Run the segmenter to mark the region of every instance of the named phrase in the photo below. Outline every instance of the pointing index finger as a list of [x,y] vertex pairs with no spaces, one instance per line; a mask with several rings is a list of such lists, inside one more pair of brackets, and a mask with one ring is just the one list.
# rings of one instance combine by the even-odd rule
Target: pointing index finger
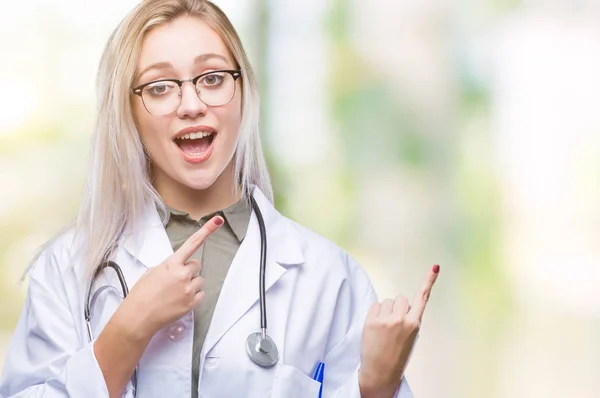
[[414,300],[410,312],[411,313],[417,316],[419,321],[421,321],[423,314],[430,296],[431,291],[436,280],[439,274],[440,269],[439,265],[436,264],[429,270],[426,279],[417,295]]
[[215,216],[203,225],[200,229],[190,236],[174,254],[174,256],[179,262],[183,263],[187,262],[205,240],[221,226],[224,222],[223,218],[219,216]]

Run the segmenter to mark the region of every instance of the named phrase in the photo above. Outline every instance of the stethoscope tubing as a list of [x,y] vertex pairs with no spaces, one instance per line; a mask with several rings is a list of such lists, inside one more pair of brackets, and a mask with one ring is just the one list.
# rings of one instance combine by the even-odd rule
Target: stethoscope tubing
[[267,244],[265,224],[262,214],[253,197],[251,203],[257,217],[261,239],[260,258],[259,287],[260,320],[260,326],[264,336],[266,335],[267,325],[266,302],[266,290],[265,286],[266,262]]

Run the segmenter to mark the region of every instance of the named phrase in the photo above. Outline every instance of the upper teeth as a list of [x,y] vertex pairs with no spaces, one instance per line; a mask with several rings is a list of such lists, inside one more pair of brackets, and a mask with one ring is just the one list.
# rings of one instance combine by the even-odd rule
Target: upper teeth
[[206,137],[212,134],[212,132],[193,132],[195,133],[190,133],[180,137],[177,138],[179,139],[197,139]]

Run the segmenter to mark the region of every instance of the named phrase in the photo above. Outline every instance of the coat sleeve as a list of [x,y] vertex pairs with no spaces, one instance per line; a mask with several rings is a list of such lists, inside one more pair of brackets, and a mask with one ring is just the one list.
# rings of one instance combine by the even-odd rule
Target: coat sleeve
[[[352,309],[349,325],[344,335],[339,337],[331,349],[326,353],[324,361],[325,365],[323,388],[323,397],[332,398],[361,398],[358,379],[358,371],[360,367],[360,356],[362,332],[368,310],[373,302],[377,300],[377,296],[369,279],[362,267],[350,256],[344,253],[350,274],[351,293],[349,299],[351,303],[346,307]],[[413,394],[404,376],[400,386],[393,398],[414,398]]]
[[108,397],[108,391],[100,368],[93,352],[93,344],[82,340],[73,314],[69,307],[60,269],[55,255],[46,250],[38,259],[29,272],[30,282],[24,307],[9,345],[0,383],[0,398],[18,397],[25,398]]

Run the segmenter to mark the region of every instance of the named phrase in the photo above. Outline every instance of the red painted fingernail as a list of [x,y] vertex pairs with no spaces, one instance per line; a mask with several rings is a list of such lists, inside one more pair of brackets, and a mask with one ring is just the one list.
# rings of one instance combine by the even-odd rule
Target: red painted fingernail
[[432,267],[432,271],[436,274],[439,272],[440,268],[441,267],[437,264]]
[[221,226],[223,223],[223,219],[221,217],[217,217],[214,222],[217,226]]

